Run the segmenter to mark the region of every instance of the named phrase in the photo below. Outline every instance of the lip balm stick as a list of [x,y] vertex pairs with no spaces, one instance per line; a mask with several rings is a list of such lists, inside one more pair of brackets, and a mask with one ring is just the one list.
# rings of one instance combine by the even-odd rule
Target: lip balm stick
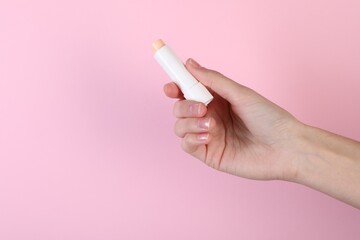
[[194,78],[185,67],[183,63],[176,55],[169,46],[164,43],[160,38],[153,43],[152,47],[154,51],[154,57],[163,69],[169,76],[179,87],[183,94],[186,99],[201,102],[207,105],[213,100],[213,97],[204,85],[203,85]]

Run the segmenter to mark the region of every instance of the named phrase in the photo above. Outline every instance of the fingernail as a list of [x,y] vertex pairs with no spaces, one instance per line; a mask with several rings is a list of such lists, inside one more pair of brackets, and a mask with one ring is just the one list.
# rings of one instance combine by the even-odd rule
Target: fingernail
[[194,59],[190,58],[189,61],[190,64],[195,68],[200,68],[201,67],[199,63],[197,63]]
[[200,128],[204,130],[208,130],[210,127],[210,118],[201,118],[203,119],[199,119],[198,124],[199,128]]
[[201,142],[206,142],[208,140],[209,136],[209,134],[207,133],[202,133],[197,135],[197,140]]
[[191,115],[195,116],[199,116],[200,114],[200,104],[191,104],[189,107],[189,111]]

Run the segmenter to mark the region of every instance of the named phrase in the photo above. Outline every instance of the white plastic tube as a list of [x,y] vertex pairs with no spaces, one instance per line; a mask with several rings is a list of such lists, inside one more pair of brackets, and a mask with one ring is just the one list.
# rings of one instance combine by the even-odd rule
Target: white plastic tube
[[154,57],[163,69],[176,84],[177,84],[187,100],[191,100],[204,103],[207,106],[213,99],[213,97],[207,89],[191,75],[182,62],[171,49],[168,45],[167,45],[160,39],[153,43],[153,48],[155,52]]

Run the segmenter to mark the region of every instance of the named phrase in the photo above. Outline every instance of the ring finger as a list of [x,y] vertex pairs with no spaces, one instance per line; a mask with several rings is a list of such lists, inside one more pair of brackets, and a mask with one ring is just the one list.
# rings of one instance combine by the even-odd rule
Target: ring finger
[[203,118],[181,118],[176,121],[174,128],[175,134],[179,137],[183,138],[187,133],[202,133],[211,131],[215,126],[215,122],[213,118],[207,117]]

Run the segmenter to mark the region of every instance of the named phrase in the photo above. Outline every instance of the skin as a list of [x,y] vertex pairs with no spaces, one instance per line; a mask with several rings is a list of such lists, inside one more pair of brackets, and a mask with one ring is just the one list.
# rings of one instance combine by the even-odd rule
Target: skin
[[185,64],[190,73],[207,87],[214,94],[214,99],[207,107],[201,103],[185,100],[179,88],[173,83],[169,83],[164,86],[164,92],[168,97],[180,99],[174,104],[173,112],[177,119],[174,128],[175,134],[182,139],[181,145],[184,151],[202,161],[210,167],[241,177],[260,180],[282,180],[295,182],[318,190],[360,209],[360,143],[326,131],[312,127],[302,123],[289,113],[251,89],[241,85],[216,71],[204,68],[191,58]]

